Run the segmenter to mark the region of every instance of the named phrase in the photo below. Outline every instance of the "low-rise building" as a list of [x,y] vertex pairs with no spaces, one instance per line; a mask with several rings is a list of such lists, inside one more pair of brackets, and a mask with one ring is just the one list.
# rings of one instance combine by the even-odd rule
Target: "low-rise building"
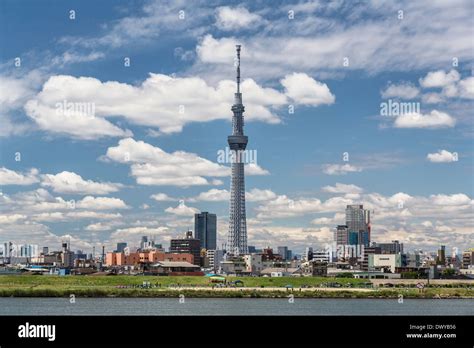
[[166,253],[162,251],[156,250],[149,250],[151,251],[137,252],[126,253],[124,252],[110,252],[106,254],[106,260],[105,264],[107,267],[118,266],[131,266],[143,264],[150,264],[155,263],[159,261],[180,261],[185,262],[194,263],[194,255],[187,253],[173,253],[175,252]]
[[205,274],[200,271],[200,267],[191,263],[187,262],[164,261],[160,261],[150,266],[150,271],[158,275],[163,275],[176,276],[180,275],[195,276],[201,276]]
[[389,270],[391,273],[395,273],[397,267],[402,267],[402,254],[369,254],[369,269],[380,270]]
[[298,272],[298,268],[284,268],[274,267],[270,267],[262,270],[260,273],[262,276],[279,277],[292,276],[296,275],[299,276]]
[[247,271],[247,265],[243,257],[232,257],[232,258],[225,260],[221,262],[221,266],[222,272],[226,274],[237,275],[249,274],[251,273]]
[[224,252],[223,250],[219,250],[209,249],[210,250],[206,250],[206,256],[205,258],[207,263],[206,266],[207,267],[211,268],[215,273],[219,270],[220,264],[223,260],[224,256]]

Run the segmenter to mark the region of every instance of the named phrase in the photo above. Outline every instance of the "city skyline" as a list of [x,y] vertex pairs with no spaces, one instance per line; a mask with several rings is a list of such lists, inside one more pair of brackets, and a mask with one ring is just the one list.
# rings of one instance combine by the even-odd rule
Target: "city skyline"
[[[23,7],[8,1],[0,18],[12,30],[1,34],[4,49],[0,54],[0,155],[0,242],[57,245],[66,239],[83,251],[150,235],[163,244],[193,228],[195,213],[210,212],[217,214],[217,246],[221,246],[228,238],[231,162],[218,156],[226,151],[235,89],[235,44],[241,44],[245,67],[240,88],[245,97],[246,132],[253,161],[245,165],[247,244],[261,246],[284,246],[300,254],[309,246],[322,247],[333,240],[334,227],[344,223],[345,205],[360,204],[371,212],[371,239],[383,242],[398,240],[409,249],[436,250],[441,245],[467,250],[474,240],[473,211],[472,101],[474,97],[469,20],[473,14],[468,0],[447,4],[426,2],[379,5],[372,3],[277,2],[278,6],[249,2],[211,6],[201,3],[143,1],[138,8],[120,0],[100,7],[75,1],[46,8]],[[362,39],[369,32],[374,40]],[[418,18],[433,18],[424,24]],[[414,108],[402,114],[400,108]]]

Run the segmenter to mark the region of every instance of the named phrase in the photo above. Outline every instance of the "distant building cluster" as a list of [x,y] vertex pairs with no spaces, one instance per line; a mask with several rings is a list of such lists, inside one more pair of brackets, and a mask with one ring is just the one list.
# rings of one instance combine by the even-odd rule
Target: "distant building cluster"
[[346,223],[335,227],[333,243],[319,249],[308,246],[301,255],[295,254],[286,246],[279,246],[274,249],[268,246],[259,249],[249,244],[247,254],[228,253],[224,245],[218,249],[217,240],[217,215],[207,212],[196,213],[194,219],[194,231],[187,231],[180,237],[171,239],[167,250],[161,244],[157,244],[152,236],[143,236],[132,247],[127,240],[117,243],[114,250],[106,251],[104,246],[100,251],[87,254],[80,250],[71,251],[69,241],[64,241],[58,250],[52,251],[46,246],[41,249],[36,245],[18,245],[8,242],[0,244],[0,264],[5,272],[16,271],[65,275],[70,274],[88,274],[102,272],[109,274],[138,274],[162,276],[220,274],[226,275],[276,277],[287,276],[317,276],[367,278],[413,278],[417,279],[450,278],[474,278],[474,248],[458,253],[454,250],[450,255],[443,245],[435,252],[425,252],[421,250],[406,252],[403,244],[396,240],[389,242],[372,241],[370,212],[361,205],[347,205],[346,210]]

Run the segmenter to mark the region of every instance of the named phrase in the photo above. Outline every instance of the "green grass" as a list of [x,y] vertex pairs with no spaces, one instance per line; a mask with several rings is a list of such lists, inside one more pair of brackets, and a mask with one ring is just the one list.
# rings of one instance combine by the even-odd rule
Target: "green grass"
[[[162,287],[166,287],[179,284],[185,286],[195,285],[196,286],[213,286],[209,282],[209,278],[201,276],[186,276],[168,277],[146,276],[128,276],[124,275],[112,276],[68,276],[38,275],[2,275],[0,278],[0,288],[12,286],[14,287],[23,286],[27,287],[43,285],[58,286],[92,286],[96,287],[105,286],[130,285],[140,285],[145,281],[155,284],[160,283]],[[336,279],[320,277],[280,277],[276,278],[264,277],[227,277],[228,282],[240,279],[244,283],[244,287],[284,287],[289,284],[296,288],[304,285],[311,286],[319,286],[323,283],[332,282],[336,282],[344,286],[349,284],[353,285],[362,284],[367,281],[356,279],[350,279],[340,278]]]
[[[369,292],[352,292],[341,288],[336,291],[319,291],[313,290],[299,291],[299,287],[303,285],[317,287],[323,283],[336,282],[346,287],[357,287],[367,281],[356,279],[340,279],[317,277],[285,277],[277,278],[249,277],[227,277],[228,281],[242,280],[244,284],[243,288],[236,291],[228,290],[213,291],[208,278],[187,276],[177,277],[129,276],[64,276],[2,275],[0,279],[0,297],[68,297],[72,294],[78,297],[176,297],[180,294],[190,297],[210,297],[280,298],[287,297],[291,292],[295,297],[316,298],[397,298],[401,294],[405,298],[474,298],[474,288],[427,288],[422,292],[415,288],[383,288]],[[153,284],[161,284],[160,288],[143,289],[138,287],[130,288],[117,288],[118,285],[142,285],[144,280]],[[177,284],[184,286],[200,286],[209,287],[209,290],[186,290],[175,288]],[[262,288],[279,287],[284,291],[259,291],[248,288]],[[291,291],[286,290],[285,286],[290,284],[295,288]]]

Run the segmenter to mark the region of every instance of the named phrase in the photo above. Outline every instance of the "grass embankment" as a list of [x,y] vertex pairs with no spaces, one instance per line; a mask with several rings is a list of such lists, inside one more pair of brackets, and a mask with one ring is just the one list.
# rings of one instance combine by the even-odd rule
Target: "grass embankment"
[[[0,276],[0,297],[68,297],[72,294],[78,297],[175,297],[179,296],[209,298],[215,297],[230,298],[273,298],[286,297],[290,294],[303,298],[397,298],[400,294],[407,298],[474,298],[474,288],[425,288],[423,292],[413,288],[367,289],[363,287],[367,280],[351,279],[338,279],[318,277],[309,277],[253,278],[227,277],[228,281],[242,280],[245,287],[237,288],[225,288],[213,289],[207,277],[161,277],[139,276],[44,276],[20,275],[12,276]],[[324,288],[323,285],[330,282],[342,284],[342,288]],[[141,288],[144,281],[151,283],[151,288]],[[285,289],[286,285],[292,285],[294,289]]]

